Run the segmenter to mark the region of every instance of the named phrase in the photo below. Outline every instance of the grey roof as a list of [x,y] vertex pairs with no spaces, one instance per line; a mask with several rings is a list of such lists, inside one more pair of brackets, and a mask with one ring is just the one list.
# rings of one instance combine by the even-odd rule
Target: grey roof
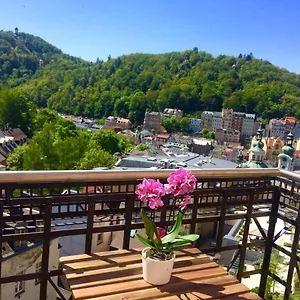
[[141,131],[140,134],[144,136],[154,136],[152,135],[154,134],[149,131],[145,129]]
[[272,166],[270,166],[266,163],[262,161],[249,161],[244,163],[240,166],[243,168],[268,168]]
[[255,119],[255,114],[251,114],[245,113],[245,117],[248,118]]
[[220,112],[214,111],[213,113],[213,117],[214,116],[222,117],[222,112]]
[[161,155],[156,156],[157,161],[148,161],[146,157],[131,156],[121,159],[118,166],[132,169],[141,168],[148,168],[152,167],[163,168],[164,160],[165,162],[169,161],[170,164],[175,165],[180,164],[185,164],[187,169],[214,169],[218,168],[220,169],[227,168],[231,169],[233,168],[237,168],[237,164],[233,162],[216,158],[209,158],[209,157],[196,154],[189,152],[188,155],[183,155],[168,157],[166,154],[165,156]]

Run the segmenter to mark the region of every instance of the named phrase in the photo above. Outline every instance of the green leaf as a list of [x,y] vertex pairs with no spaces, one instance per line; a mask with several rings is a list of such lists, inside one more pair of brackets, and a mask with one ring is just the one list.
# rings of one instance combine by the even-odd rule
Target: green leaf
[[141,234],[136,233],[135,236],[146,246],[151,248],[152,249],[156,249],[156,248],[155,244],[151,241],[147,239],[140,235]]
[[154,239],[153,234],[155,234],[157,238],[157,244],[161,245],[161,240],[157,230],[157,228],[154,222],[148,217],[143,209],[141,209],[141,214],[144,224],[146,233],[149,239],[154,243],[155,243]]
[[183,236],[176,238],[175,238],[173,242],[170,242],[170,245],[173,246],[183,245],[189,243],[191,243],[195,241],[199,238],[199,235],[195,234],[191,234],[189,235]]
[[184,214],[183,212],[179,212],[177,216],[176,222],[171,230],[166,236],[161,239],[162,243],[162,244],[166,244],[173,241],[178,235],[179,234],[182,222],[182,221]]
[[[199,235],[197,234],[189,234],[187,235],[181,236],[177,239],[182,240],[183,240],[192,241],[190,242],[196,241],[199,237]],[[176,242],[176,239],[175,240]]]
[[141,209],[141,214],[144,224],[145,229],[147,236],[150,240],[153,240],[154,228],[152,220],[148,217],[143,209]]

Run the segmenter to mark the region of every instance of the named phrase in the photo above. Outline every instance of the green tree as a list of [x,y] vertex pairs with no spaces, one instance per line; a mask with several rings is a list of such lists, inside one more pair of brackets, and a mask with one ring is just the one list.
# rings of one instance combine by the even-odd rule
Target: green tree
[[150,147],[152,146],[145,144],[140,144],[136,146],[135,149],[136,150],[140,151],[144,151],[152,148]]
[[183,117],[180,121],[180,126],[181,130],[185,133],[189,132],[190,128],[190,121],[187,117]]
[[78,169],[86,170],[90,170],[99,167],[105,167],[112,168],[116,162],[116,158],[107,152],[100,149],[96,149],[90,148],[85,154],[83,158],[82,158],[78,167]]
[[209,133],[209,131],[207,128],[203,128],[201,132],[204,137],[208,135],[207,134]]
[[121,153],[125,153],[123,152],[130,150],[132,147],[132,143],[131,145],[130,141],[124,139],[124,138],[110,130],[100,130],[93,134],[90,142],[90,146],[95,148],[96,149],[101,149],[113,155],[113,154],[118,152]]
[[172,133],[180,131],[180,123],[176,118],[172,117],[170,118],[163,118],[161,122],[162,126],[165,128],[168,133]]
[[0,91],[0,125],[2,128],[7,126],[13,128],[20,127],[26,134],[30,134],[31,130],[30,126],[31,124],[31,115],[34,109],[35,109],[33,105],[27,101],[24,95],[19,92],[15,90],[9,90],[8,89]]
[[52,123],[57,121],[58,119],[58,114],[55,112],[48,109],[41,109],[33,115],[32,122],[32,128],[34,132],[41,130],[45,123]]
[[7,169],[13,171],[23,170],[24,163],[24,159],[29,147],[28,143],[18,147],[8,156],[7,161]]
[[211,131],[207,133],[206,137],[209,139],[215,139],[215,133],[212,131]]

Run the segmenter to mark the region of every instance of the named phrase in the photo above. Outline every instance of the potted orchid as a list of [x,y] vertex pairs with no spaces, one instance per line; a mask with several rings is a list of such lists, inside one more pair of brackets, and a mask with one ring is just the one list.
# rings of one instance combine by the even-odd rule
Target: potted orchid
[[189,170],[179,169],[170,174],[167,180],[168,183],[164,185],[158,180],[150,179],[144,179],[142,183],[138,185],[136,193],[140,201],[146,202],[151,209],[157,210],[164,205],[162,197],[168,194],[172,194],[174,206],[173,209],[177,210],[177,215],[176,220],[171,230],[167,232],[164,228],[157,227],[155,223],[150,219],[142,208],[141,214],[144,224],[145,230],[147,237],[144,237],[137,233],[136,236],[146,247],[142,252],[143,278],[149,283],[157,285],[162,285],[168,283],[171,277],[175,256],[174,251],[181,249],[178,247],[195,241],[200,237],[196,234],[192,234],[181,236],[179,235],[185,210],[191,199],[190,193],[194,191],[196,183],[196,179]]

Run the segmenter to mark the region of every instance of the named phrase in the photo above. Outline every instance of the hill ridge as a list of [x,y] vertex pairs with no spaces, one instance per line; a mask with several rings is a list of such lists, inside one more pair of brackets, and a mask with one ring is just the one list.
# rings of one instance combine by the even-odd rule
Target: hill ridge
[[[300,120],[300,75],[290,72],[285,69],[274,66],[268,61],[257,59],[251,54],[235,56],[220,55],[215,57],[208,53],[197,49],[159,54],[138,53],[123,55],[113,59],[109,57],[106,63],[98,59],[94,64],[75,57],[65,54],[60,50],[38,37],[23,33],[19,33],[20,38],[25,40],[26,49],[33,50],[29,53],[12,53],[7,44],[13,43],[10,35],[0,30],[0,88],[6,86],[12,87],[26,93],[27,97],[41,107],[47,106],[58,111],[97,118],[113,115],[130,118],[134,124],[142,124],[145,110],[162,110],[166,107],[179,108],[191,115],[199,115],[202,110],[220,110],[224,107],[251,113],[255,113],[267,120],[274,117],[282,117],[288,115],[296,116]],[[42,61],[34,54],[39,53]]]

